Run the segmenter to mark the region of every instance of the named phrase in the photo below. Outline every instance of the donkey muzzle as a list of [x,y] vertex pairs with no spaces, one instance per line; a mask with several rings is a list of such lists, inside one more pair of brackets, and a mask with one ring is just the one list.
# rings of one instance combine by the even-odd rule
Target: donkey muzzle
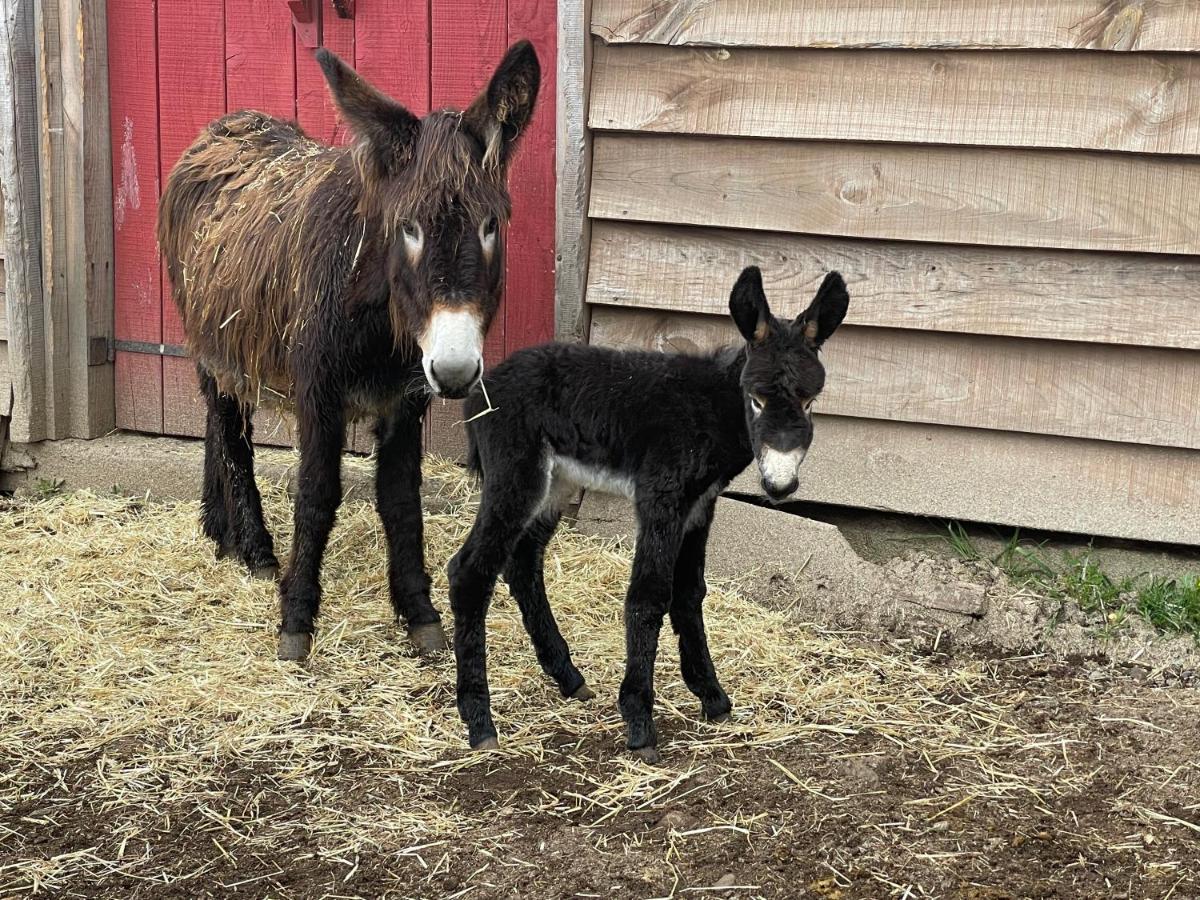
[[798,470],[805,456],[805,450],[802,446],[789,451],[779,451],[764,445],[760,451],[758,461],[763,489],[772,503],[780,503],[798,489]]
[[451,399],[462,399],[482,377],[483,369],[482,346],[483,336],[479,318],[473,310],[461,308],[449,309],[435,309],[425,332],[419,342],[423,353],[423,368],[430,386],[437,395]]

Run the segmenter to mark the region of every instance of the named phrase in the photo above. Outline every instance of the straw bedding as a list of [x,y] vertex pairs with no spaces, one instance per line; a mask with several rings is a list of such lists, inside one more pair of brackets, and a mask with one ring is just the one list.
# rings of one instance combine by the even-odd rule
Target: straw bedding
[[[723,792],[709,819],[669,828],[665,858],[651,874],[624,872],[626,891],[635,874],[648,896],[683,889],[677,853],[687,841],[764,839],[772,827],[759,810],[729,807],[732,788],[752,766],[774,794],[788,793],[796,810],[856,802],[798,767],[815,752],[838,759],[862,747],[915,760],[935,776],[907,800],[905,817],[929,827],[949,809],[1020,803],[1038,809],[1083,774],[1061,766],[1056,780],[1019,776],[1013,758],[1062,757],[1053,737],[1012,724],[1008,714],[1025,692],[997,685],[983,664],[948,666],[806,628],[715,585],[706,606],[717,669],[735,704],[733,724],[707,726],[679,676],[673,639],[664,634],[657,679],[665,764],[652,768],[625,758],[615,698],[624,656],[621,603],[628,576],[628,550],[562,529],[548,556],[547,589],[576,661],[600,697],[588,705],[563,702],[538,668],[514,605],[501,586],[489,620],[489,671],[502,751],[471,755],[453,704],[453,658],[419,661],[389,618],[382,530],[370,503],[344,504],[324,564],[325,599],[314,657],[307,670],[274,660],[275,587],[249,579],[232,561],[217,561],[197,529],[198,505],[75,493],[0,506],[0,895],[39,891],[98,896],[242,894],[280,896],[510,896],[517,878],[547,877],[544,860],[523,855],[568,837],[635,869],[645,828],[710,792]],[[441,486],[426,518],[427,563],[434,576],[435,602],[448,618],[444,566],[463,539],[475,513],[471,486],[455,466],[427,460],[427,473]],[[268,521],[285,553],[291,507],[283,485],[263,484]],[[848,887],[833,874],[831,892]],[[875,784],[863,796],[890,792]]]

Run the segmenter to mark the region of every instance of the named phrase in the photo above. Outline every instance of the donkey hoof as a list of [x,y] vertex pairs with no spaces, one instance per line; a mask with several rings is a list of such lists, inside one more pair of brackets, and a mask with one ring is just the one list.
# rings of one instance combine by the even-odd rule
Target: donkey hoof
[[217,546],[214,552],[216,560],[222,560],[236,555],[234,549],[230,546],[221,544]]
[[711,715],[706,715],[705,718],[709,723],[726,723],[731,721],[731,713],[727,711]]
[[440,621],[411,626],[408,630],[408,636],[419,654],[423,656],[444,651],[448,648],[448,643]]
[[312,643],[312,635],[307,633],[288,633],[284,632],[279,634],[278,649],[278,659],[284,661],[303,662],[308,658]]
[[279,576],[279,566],[276,564],[268,564],[255,567],[251,569],[251,575],[254,580],[277,580]]
[[475,751],[492,750],[498,750],[500,747],[497,736],[490,736],[472,745],[471,749]]
[[570,695],[570,699],[581,701],[586,701],[594,699],[597,695],[585,682]]
[[631,751],[634,757],[650,765],[657,765],[661,759],[659,752],[655,746],[646,746],[644,747],[636,748]]

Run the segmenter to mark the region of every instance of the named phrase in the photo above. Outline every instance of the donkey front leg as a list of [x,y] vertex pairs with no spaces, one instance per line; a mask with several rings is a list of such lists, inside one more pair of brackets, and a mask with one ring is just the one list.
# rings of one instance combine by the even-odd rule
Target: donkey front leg
[[626,669],[619,696],[619,706],[627,727],[627,746],[637,757],[649,763],[658,762],[657,735],[653,717],[653,672],[662,622],[671,602],[675,564],[678,555],[684,516],[657,509],[647,509],[647,504],[638,503],[639,532],[631,577],[625,604],[626,645],[627,652]]
[[430,579],[425,569],[423,549],[423,517],[420,494],[421,476],[422,408],[410,403],[377,423],[376,504],[388,541],[389,586],[391,602],[398,622],[406,625],[410,639],[421,654],[445,650],[447,643],[440,619],[430,600]]
[[318,611],[321,597],[319,578],[321,562],[341,497],[340,465],[344,433],[344,414],[339,403],[321,408],[301,406],[297,411],[300,433],[300,460],[297,497],[295,502],[293,543],[287,570],[280,587],[282,621],[280,629],[278,655],[281,660],[303,661],[310,651],[315,617]]
[[732,703],[719,683],[711,658],[703,618],[703,602],[707,589],[704,577],[706,548],[713,510],[711,504],[703,522],[684,536],[675,568],[673,593],[670,609],[671,624],[678,637],[681,668],[684,680],[691,692],[700,699],[703,716],[711,721],[728,721]]

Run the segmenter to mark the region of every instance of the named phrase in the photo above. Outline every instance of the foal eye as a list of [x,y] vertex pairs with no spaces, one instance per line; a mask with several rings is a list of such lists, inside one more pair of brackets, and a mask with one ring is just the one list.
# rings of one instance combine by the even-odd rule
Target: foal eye
[[806,400],[802,401],[801,408],[804,413],[810,413],[814,402],[816,398],[814,397]]
[[405,220],[401,226],[404,237],[407,241],[413,244],[420,244],[423,239],[423,233],[419,224],[410,220]]
[[485,238],[494,236],[498,229],[498,222],[495,216],[491,216],[484,221],[481,227],[481,233]]
[[751,394],[749,397],[751,408],[755,416],[761,415],[766,402],[759,396]]

